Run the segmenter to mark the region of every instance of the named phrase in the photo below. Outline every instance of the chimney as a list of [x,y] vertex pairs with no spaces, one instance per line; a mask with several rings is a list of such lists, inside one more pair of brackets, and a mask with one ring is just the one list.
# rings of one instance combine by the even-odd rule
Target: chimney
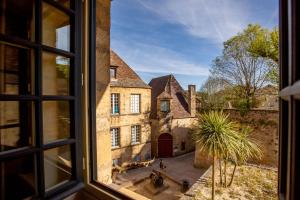
[[188,102],[189,110],[191,117],[195,117],[196,115],[196,86],[194,85],[188,85]]

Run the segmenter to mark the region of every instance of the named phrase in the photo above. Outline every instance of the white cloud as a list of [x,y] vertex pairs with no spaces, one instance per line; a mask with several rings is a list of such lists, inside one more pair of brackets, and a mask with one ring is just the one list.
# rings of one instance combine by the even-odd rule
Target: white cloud
[[200,38],[212,40],[212,42],[221,43],[245,28],[249,21],[249,17],[250,15],[248,6],[246,0],[158,0],[138,0],[139,3],[147,9],[155,13],[164,20],[169,21],[167,22],[182,25],[187,32],[192,35]]
[[114,39],[116,40],[112,40],[112,47],[124,60],[127,63],[135,70],[140,72],[159,73],[188,75],[199,76],[209,76],[209,66],[204,66],[198,63],[191,62],[176,52],[165,48],[153,45],[148,44],[140,43],[136,41],[130,41],[118,40]]

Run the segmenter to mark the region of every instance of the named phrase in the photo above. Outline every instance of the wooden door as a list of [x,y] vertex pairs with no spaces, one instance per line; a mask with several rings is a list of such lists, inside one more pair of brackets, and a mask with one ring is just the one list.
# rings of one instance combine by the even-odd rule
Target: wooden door
[[171,135],[167,133],[163,133],[165,134],[161,134],[158,139],[158,157],[172,157],[173,155],[173,140],[172,135]]

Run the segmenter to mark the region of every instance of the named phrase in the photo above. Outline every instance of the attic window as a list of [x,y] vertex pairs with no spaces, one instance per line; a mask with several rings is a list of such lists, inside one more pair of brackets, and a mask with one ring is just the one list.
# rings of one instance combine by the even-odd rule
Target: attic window
[[170,110],[170,101],[168,100],[161,100],[160,105],[160,111],[163,112],[169,112]]
[[110,78],[112,79],[116,79],[117,69],[115,68],[110,68]]

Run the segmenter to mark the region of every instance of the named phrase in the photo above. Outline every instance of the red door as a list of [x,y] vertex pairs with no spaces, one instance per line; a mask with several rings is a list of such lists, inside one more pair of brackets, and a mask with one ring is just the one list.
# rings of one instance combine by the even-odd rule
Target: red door
[[165,134],[161,134],[158,139],[158,157],[172,157],[173,155],[173,140],[172,135],[171,135],[167,133],[163,133]]

